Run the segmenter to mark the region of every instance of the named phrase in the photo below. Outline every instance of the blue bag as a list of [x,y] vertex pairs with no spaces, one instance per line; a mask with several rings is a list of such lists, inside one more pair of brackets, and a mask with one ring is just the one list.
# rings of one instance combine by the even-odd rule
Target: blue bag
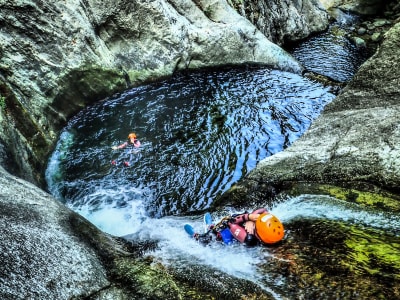
[[232,234],[229,229],[230,228],[226,228],[222,230],[221,229],[220,234],[224,243],[228,245],[232,243],[233,243],[233,239],[234,239]]

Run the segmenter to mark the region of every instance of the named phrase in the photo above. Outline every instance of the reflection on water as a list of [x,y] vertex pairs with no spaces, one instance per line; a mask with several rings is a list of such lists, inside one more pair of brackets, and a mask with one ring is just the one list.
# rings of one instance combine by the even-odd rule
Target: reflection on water
[[347,19],[343,16],[341,21],[330,26],[327,32],[314,36],[303,43],[295,47],[291,51],[292,55],[307,69],[314,72],[328,77],[339,82],[345,82],[349,81],[362,63],[368,58],[369,54],[365,47],[358,47],[347,38],[348,29],[355,20],[348,21],[351,16],[347,16]]
[[[140,241],[157,240],[159,247],[149,255],[175,266],[188,266],[197,264],[219,270],[230,275],[252,281],[268,291],[277,299],[286,299],[287,280],[278,272],[266,272],[260,268],[264,264],[281,266],[282,258],[267,247],[248,248],[238,244],[229,247],[216,243],[202,248],[182,230],[184,223],[189,222],[197,229],[202,228],[202,220],[199,216],[191,219],[173,216],[178,213],[206,209],[214,199],[247,173],[262,159],[282,150],[296,140],[334,97],[327,88],[294,74],[266,69],[251,69],[208,71],[178,75],[167,81],[139,87],[85,109],[74,118],[63,131],[46,170],[46,178],[50,192],[106,232]],[[291,238],[290,226],[298,220],[330,220],[386,232],[398,238],[400,231],[399,215],[376,210],[370,211],[358,205],[323,196],[302,195],[278,203],[268,209],[279,217],[287,227],[286,240]],[[333,46],[325,47],[317,38],[309,44],[309,51],[316,51],[314,56],[295,48],[296,55],[309,57],[303,61],[308,68],[341,81],[351,78],[358,64],[351,66],[344,61],[354,59],[346,41],[340,44],[350,52],[343,54]],[[134,154],[127,150],[112,150],[111,146],[125,141],[128,133],[135,131],[142,144],[140,151]],[[295,289],[307,294],[308,290],[300,283]],[[329,52],[328,62],[317,59]],[[225,216],[213,213],[215,221]],[[125,166],[124,161],[129,161],[131,166]]]
[[[226,190],[255,166],[260,160],[287,147],[304,132],[326,104],[334,98],[327,89],[298,75],[274,70],[249,68],[224,71],[210,71],[176,76],[170,80],[129,90],[123,94],[86,109],[77,115],[63,131],[55,151],[50,160],[46,175],[50,191],[74,209],[91,218],[107,210],[123,224],[127,220],[137,217],[137,210],[147,211],[149,215],[156,217],[207,208],[216,196]],[[127,150],[111,150],[111,146],[123,142],[131,131],[136,132],[142,144],[140,152],[132,154]],[[130,167],[124,166],[123,161],[130,161]],[[116,165],[110,164],[115,159]]]

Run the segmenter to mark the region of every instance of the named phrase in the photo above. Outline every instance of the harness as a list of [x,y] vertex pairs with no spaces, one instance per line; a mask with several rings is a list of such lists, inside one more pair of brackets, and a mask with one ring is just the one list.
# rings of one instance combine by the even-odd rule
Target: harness
[[232,218],[232,216],[226,216],[221,219],[218,223],[210,227],[205,233],[201,234],[197,234],[193,237],[200,242],[206,244],[212,241],[213,234],[214,236],[215,234],[217,242],[222,240],[222,238],[220,232],[228,228],[228,224],[229,222]]

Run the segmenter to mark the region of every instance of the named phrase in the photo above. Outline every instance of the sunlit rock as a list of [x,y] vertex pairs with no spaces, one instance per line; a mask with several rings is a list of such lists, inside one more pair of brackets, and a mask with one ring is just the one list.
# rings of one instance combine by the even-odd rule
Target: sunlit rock
[[335,8],[339,8],[345,11],[349,11],[355,13],[363,15],[374,15],[382,11],[383,7],[384,1],[380,0],[367,0],[363,1],[357,0],[320,0],[326,9]]
[[329,18],[328,14],[324,9],[320,1],[318,0],[293,1],[269,0],[259,0],[257,1],[245,0],[243,1],[231,1],[233,7],[242,15],[248,19],[262,32],[272,41],[280,45],[285,43],[294,42],[305,38],[313,33],[327,29]]

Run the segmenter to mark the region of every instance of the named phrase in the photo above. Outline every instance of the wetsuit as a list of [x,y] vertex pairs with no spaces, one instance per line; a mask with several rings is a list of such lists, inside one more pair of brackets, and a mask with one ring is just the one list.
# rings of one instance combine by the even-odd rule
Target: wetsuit
[[[125,153],[129,155],[129,161],[124,161],[124,165],[126,166],[130,166],[133,159],[133,155],[138,153],[139,152],[138,148],[139,148],[141,144],[139,140],[135,138],[132,139],[134,140],[130,139],[122,144],[113,148],[113,150],[126,148]],[[113,159],[112,164],[116,165],[117,163],[115,159],[114,161]]]
[[[228,226],[234,238],[238,240],[239,242],[244,243],[248,246],[254,246],[258,244],[259,240],[257,236],[254,223],[254,234],[250,233],[246,231],[245,226],[246,222],[255,222],[249,220],[249,213],[245,213],[231,216],[233,217],[228,221]],[[268,212],[265,208],[261,208],[252,212],[251,214],[260,214]]]

